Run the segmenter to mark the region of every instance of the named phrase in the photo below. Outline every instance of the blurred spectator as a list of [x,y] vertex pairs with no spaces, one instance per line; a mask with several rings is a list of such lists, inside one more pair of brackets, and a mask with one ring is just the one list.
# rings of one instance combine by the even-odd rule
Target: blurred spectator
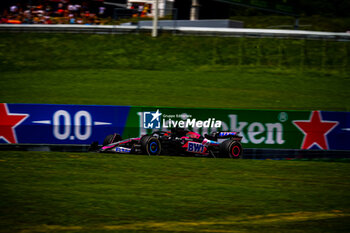
[[14,5],[10,7],[10,12],[14,14],[18,13],[18,9],[19,10],[17,6],[15,5]]
[[[57,23],[61,24],[65,23],[70,24],[100,24],[101,20],[96,16],[105,17],[105,13],[106,9],[101,1],[92,3],[92,1],[66,0],[37,0],[27,1],[27,4],[23,4],[25,3],[10,6],[6,9],[0,12],[0,23],[5,24],[57,24]],[[29,2],[32,2],[33,5],[29,5]]]
[[99,9],[99,13],[97,13],[101,16],[103,16],[105,12],[106,8],[102,6],[100,6]]

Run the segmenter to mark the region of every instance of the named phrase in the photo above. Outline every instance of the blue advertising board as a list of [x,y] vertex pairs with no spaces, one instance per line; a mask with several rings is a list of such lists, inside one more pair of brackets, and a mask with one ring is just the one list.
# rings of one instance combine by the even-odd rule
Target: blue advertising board
[[109,133],[117,133],[122,134],[125,127],[130,107],[126,106],[101,106],[67,105],[26,104],[6,104],[2,103],[0,106],[0,143],[22,143],[45,144],[89,144],[93,141],[101,141]]

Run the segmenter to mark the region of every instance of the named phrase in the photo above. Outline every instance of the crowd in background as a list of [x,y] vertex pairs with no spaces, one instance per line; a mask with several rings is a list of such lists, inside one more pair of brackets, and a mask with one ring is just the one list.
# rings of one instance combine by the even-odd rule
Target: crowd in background
[[32,2],[31,6],[29,3],[19,3],[9,6],[0,13],[0,23],[7,24],[101,24],[106,15],[106,7],[104,6],[102,1],[80,1],[58,0],[43,0],[41,1],[26,1],[28,2]]

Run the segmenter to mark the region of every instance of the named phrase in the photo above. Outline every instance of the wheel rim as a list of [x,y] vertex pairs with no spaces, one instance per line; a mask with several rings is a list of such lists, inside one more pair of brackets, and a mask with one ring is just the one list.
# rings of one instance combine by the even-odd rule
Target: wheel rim
[[151,142],[149,146],[150,152],[152,153],[156,153],[158,149],[158,144],[155,142]]
[[241,149],[240,148],[238,145],[236,145],[232,147],[232,151],[231,151],[233,156],[236,157],[238,157],[240,154]]

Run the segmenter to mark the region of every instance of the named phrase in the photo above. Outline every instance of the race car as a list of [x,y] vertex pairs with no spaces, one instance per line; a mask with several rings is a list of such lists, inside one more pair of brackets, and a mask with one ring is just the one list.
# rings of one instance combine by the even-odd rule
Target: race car
[[116,133],[106,136],[102,146],[98,146],[98,142],[93,142],[90,147],[90,151],[107,152],[134,154],[159,155],[159,154],[168,155],[183,155],[187,156],[192,155],[210,157],[241,158],[243,150],[241,143],[242,137],[236,132],[228,132],[224,131],[214,132],[209,135],[207,133],[203,136],[195,132],[179,128],[175,128],[170,131],[156,131],[151,134],[143,136],[139,138],[131,138],[123,140],[120,135]]

